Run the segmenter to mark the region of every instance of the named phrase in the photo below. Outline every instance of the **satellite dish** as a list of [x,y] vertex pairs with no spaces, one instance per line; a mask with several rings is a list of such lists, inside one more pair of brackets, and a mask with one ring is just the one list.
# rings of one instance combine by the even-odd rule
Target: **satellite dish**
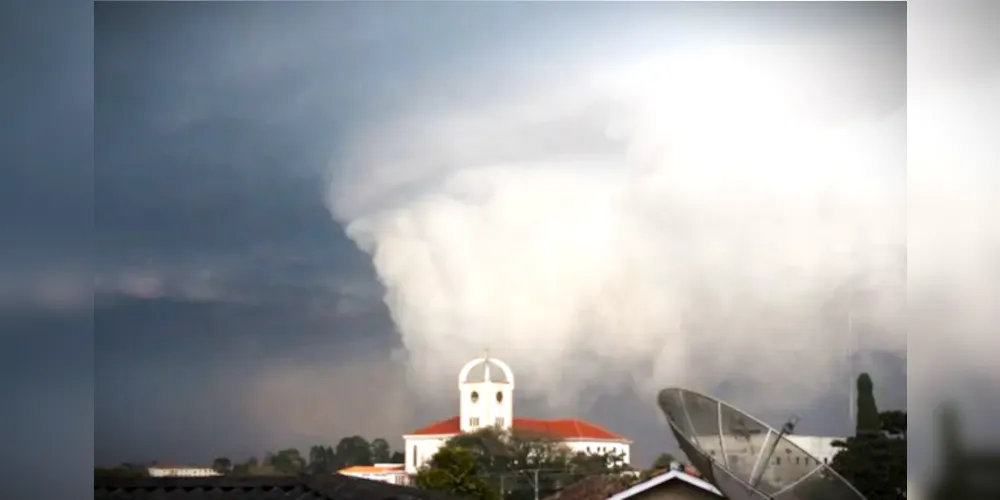
[[693,465],[730,500],[865,500],[864,496],[831,468],[789,440],[787,436],[793,433],[798,419],[794,417],[779,430],[721,401],[690,390],[671,388],[660,391],[658,401],[680,446]]

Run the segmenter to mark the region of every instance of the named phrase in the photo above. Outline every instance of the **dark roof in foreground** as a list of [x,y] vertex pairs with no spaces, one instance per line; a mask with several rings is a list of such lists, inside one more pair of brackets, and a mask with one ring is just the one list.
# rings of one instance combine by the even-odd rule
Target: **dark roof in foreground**
[[336,474],[328,475],[302,476],[241,477],[227,476],[184,478],[107,478],[95,477],[94,500],[277,500],[281,499],[340,500],[456,500],[456,497],[414,488]]
[[626,475],[607,474],[590,476],[568,485],[561,490],[545,498],[545,500],[605,500],[613,495],[626,489],[636,481]]

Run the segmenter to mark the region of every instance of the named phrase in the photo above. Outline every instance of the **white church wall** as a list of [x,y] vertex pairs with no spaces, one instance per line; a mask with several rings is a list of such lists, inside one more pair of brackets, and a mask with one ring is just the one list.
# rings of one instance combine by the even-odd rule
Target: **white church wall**
[[408,438],[405,441],[405,469],[408,474],[415,474],[419,468],[431,460],[433,456],[445,443],[452,436],[428,437],[422,437]]
[[[419,432],[452,430],[463,433],[474,432],[483,428],[498,428],[505,431],[511,430],[515,423],[513,404],[514,375],[508,364],[487,355],[467,363],[458,374],[458,385],[460,401],[457,430],[451,422],[443,428],[439,425]],[[428,463],[436,452],[455,434],[437,434],[431,435],[419,434],[404,435],[405,449],[405,472],[414,475],[419,468]],[[630,464],[630,442],[622,440],[571,439],[564,442],[573,452],[600,453],[611,452],[622,455],[625,464]],[[483,368],[482,377],[478,374],[470,375],[473,369],[479,367]]]
[[[473,432],[481,428],[496,427],[509,430],[513,422],[513,401],[514,375],[509,366],[500,360],[485,356],[468,362],[459,373],[458,384],[460,396],[460,428],[462,432]],[[483,374],[482,380],[469,376],[472,369],[482,366]]]

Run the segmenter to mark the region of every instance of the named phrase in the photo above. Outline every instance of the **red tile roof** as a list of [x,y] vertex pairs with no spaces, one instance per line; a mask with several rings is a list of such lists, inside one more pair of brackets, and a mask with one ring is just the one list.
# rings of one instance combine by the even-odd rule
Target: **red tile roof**
[[[555,439],[617,440],[627,440],[622,436],[600,426],[578,419],[560,419],[550,420],[519,418],[514,418],[513,427],[516,432],[520,431]],[[460,418],[456,416],[429,425],[411,432],[406,435],[452,435],[460,433]]]
[[411,432],[407,435],[445,435],[460,434],[460,416],[456,416],[451,418],[439,421]]

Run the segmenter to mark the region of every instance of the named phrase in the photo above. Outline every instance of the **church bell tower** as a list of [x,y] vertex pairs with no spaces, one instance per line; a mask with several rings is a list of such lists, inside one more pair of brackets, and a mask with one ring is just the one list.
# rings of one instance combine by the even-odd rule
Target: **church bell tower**
[[460,396],[460,428],[462,432],[472,432],[484,428],[495,427],[505,431],[511,429],[513,422],[513,400],[514,376],[509,366],[499,359],[491,358],[488,353],[467,363],[460,372],[458,381]]

